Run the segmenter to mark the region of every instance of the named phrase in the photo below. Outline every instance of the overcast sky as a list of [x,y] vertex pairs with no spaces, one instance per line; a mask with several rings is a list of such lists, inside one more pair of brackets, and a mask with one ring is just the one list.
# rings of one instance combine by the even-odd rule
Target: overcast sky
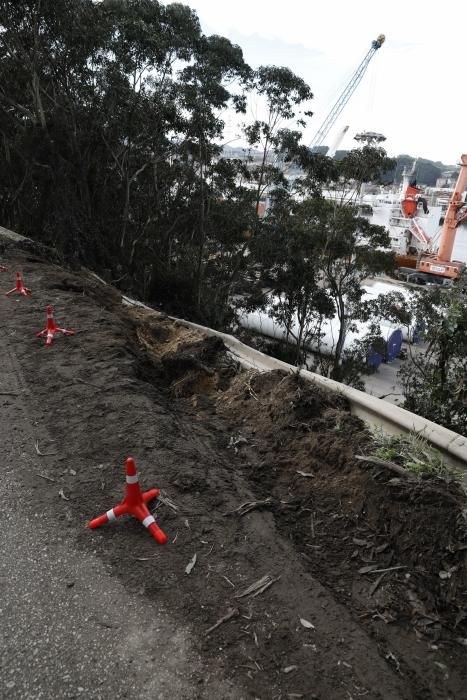
[[314,0],[184,0],[198,12],[204,32],[222,34],[242,47],[246,61],[253,67],[263,64],[286,65],[309,83],[314,94],[311,105],[314,115],[305,139],[310,141],[344,85],[370,47],[372,39],[381,33],[386,34],[386,42],[373,58],[366,74],[327,140],[329,146],[346,123],[351,127],[340,148],[352,147],[354,134],[363,130],[382,132],[387,138],[385,146],[390,155],[405,153],[450,164],[458,161],[460,154],[467,151],[467,1],[454,0],[444,3],[410,3],[403,0],[370,1]]

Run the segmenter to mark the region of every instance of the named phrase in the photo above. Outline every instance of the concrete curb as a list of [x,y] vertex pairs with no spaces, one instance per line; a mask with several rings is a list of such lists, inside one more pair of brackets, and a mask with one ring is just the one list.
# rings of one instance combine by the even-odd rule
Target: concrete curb
[[0,237],[2,237],[14,242],[29,241],[33,240],[31,239],[30,239],[0,226]]

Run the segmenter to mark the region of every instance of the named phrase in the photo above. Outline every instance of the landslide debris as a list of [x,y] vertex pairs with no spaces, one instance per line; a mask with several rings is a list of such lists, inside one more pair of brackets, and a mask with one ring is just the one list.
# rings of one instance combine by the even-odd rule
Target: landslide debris
[[[345,398],[283,372],[258,373],[242,370],[220,342],[154,311],[124,305],[119,293],[87,272],[68,272],[24,252],[6,260],[12,270],[22,270],[34,294],[26,300],[0,302],[2,338],[22,379],[20,396],[2,396],[2,402],[18,401],[18,420],[30,418],[33,436],[41,450],[39,473],[21,474],[32,493],[31,512],[46,514],[60,527],[67,546],[89,548],[128,589],[136,606],[140,597],[169,610],[182,627],[188,625],[209,673],[228,678],[243,698],[317,697],[322,700],[364,696],[371,700],[461,697],[465,689],[466,589],[465,495],[456,483],[438,477],[402,479],[386,468],[356,459],[371,452],[370,435],[360,420],[351,414]],[[84,524],[123,497],[124,458],[135,456],[144,488],[161,487],[163,497],[151,507],[170,543],[158,550],[137,522],[124,521],[90,532]],[[72,338],[60,338],[48,348],[35,337],[50,302],[59,320],[77,332]],[[194,697],[207,698],[202,677],[195,679]],[[188,575],[184,572],[196,553],[196,564]],[[253,588],[260,593],[236,597]]]
[[[355,458],[369,449],[371,434],[360,420],[351,414],[346,399],[298,376],[279,371],[264,373],[239,371],[219,337],[205,337],[168,319],[136,312],[141,325],[137,330],[137,338],[160,365],[173,396],[187,401],[198,412],[208,405],[224,422],[236,451],[246,463],[245,473],[260,500],[273,498],[274,514],[280,533],[292,540],[306,561],[310,571],[325,585],[361,619],[381,619],[388,623],[409,624],[419,633],[437,640],[449,630],[458,638],[466,636],[467,547],[466,496],[458,481],[441,478],[414,478],[408,481],[381,467],[363,463]],[[200,404],[200,396],[210,401]]]

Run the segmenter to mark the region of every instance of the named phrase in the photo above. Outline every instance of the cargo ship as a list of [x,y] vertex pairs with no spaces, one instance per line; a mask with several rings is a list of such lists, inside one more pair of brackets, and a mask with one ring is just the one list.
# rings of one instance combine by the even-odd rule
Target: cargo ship
[[[398,193],[383,192],[377,195],[364,195],[360,201],[361,214],[370,218],[372,223],[384,226],[390,232],[391,248],[396,253],[396,261],[399,268],[418,269],[423,274],[422,258],[436,258],[445,219],[448,214],[450,201],[454,192],[447,190],[440,192],[425,190],[417,186],[417,181],[413,177],[415,163],[410,174],[404,171],[402,183]],[[467,227],[460,225],[457,230],[451,255],[453,260],[452,269],[444,276],[455,278],[467,261]],[[430,265],[430,273],[443,275],[442,265],[438,271],[435,265]]]

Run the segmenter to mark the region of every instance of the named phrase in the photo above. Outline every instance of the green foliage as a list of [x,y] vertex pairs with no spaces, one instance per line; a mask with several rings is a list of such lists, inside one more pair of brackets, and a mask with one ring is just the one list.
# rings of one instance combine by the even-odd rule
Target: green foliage
[[[296,115],[296,108],[303,103],[312,99],[313,95],[310,88],[302,79],[297,76],[287,67],[267,66],[262,66],[257,71],[253,79],[253,86],[257,94],[266,96],[270,112],[273,116],[273,120],[279,119],[285,119],[292,120]],[[306,116],[311,116],[311,112],[307,111]]]
[[464,272],[460,279],[450,288],[439,287],[419,293],[413,301],[411,310],[413,315],[424,320],[426,328],[426,345],[422,352],[411,351],[407,364],[400,370],[405,400],[404,407],[435,422],[463,435],[467,435],[467,382],[466,369],[467,347],[467,274]]
[[[383,313],[362,301],[364,279],[370,275],[393,268],[394,257],[385,251],[389,246],[389,237],[384,228],[370,224],[367,219],[359,216],[357,207],[339,199],[329,201],[322,196],[323,181],[340,182],[338,171],[329,159],[304,152],[298,141],[287,132],[288,157],[301,165],[304,176],[294,183],[294,190],[277,182],[274,188],[270,187],[270,209],[266,218],[260,222],[250,246],[250,253],[260,277],[261,286],[268,291],[259,296],[255,287],[249,299],[239,305],[250,309],[261,306],[285,332],[288,340],[296,346],[295,365],[305,364],[309,345],[318,350],[318,370],[323,374],[363,389],[361,375],[369,371],[366,362],[367,352],[380,342],[378,327],[371,327],[367,335],[344,352],[346,335],[355,328],[355,320],[367,320]],[[358,176],[362,182],[368,175],[364,165],[368,161],[368,174],[389,166],[383,149],[364,148],[358,150],[352,158],[358,165]],[[322,348],[321,339],[326,320],[337,319],[338,334],[331,358]],[[280,148],[282,135],[278,132],[275,142],[276,148]]]
[[337,169],[340,179],[346,182],[351,181],[357,185],[368,182],[380,182],[384,174],[393,168],[395,164],[394,160],[387,157],[385,150],[380,147],[366,145],[361,148],[349,151],[343,159],[338,162]]
[[[379,177],[391,164],[383,149],[367,147],[350,152],[340,163],[313,153],[302,142],[302,132],[310,115],[311,88],[287,67],[261,66],[254,71],[245,63],[241,48],[222,36],[203,34],[196,12],[181,3],[167,4],[153,0],[23,0],[3,0],[0,21],[0,147],[5,165],[0,171],[0,220],[7,226],[55,247],[67,261],[96,269],[131,294],[156,301],[177,314],[193,317],[218,328],[228,328],[238,306],[269,306],[274,317],[285,326],[296,345],[296,363],[302,363],[309,340],[320,337],[323,320],[336,317],[340,325],[338,343],[330,363],[322,357],[322,370],[335,378],[357,384],[365,366],[366,339],[352,353],[344,353],[344,341],[355,320],[369,313],[361,303],[363,278],[391,267],[391,256],[384,251],[389,242],[385,231],[359,216],[353,202],[361,184]],[[222,158],[223,115],[228,108],[243,114],[251,92],[263,103],[265,116],[245,125],[245,139],[260,155],[253,163]],[[288,167],[301,168],[301,176],[292,183],[285,175]],[[264,218],[259,215],[259,203],[267,196],[271,207]],[[325,201],[322,187],[336,191],[336,202]]]
[[241,88],[252,75],[239,49],[224,37],[203,35],[195,12],[182,4],[163,5],[155,0],[106,0],[100,4],[87,0],[28,0],[2,3],[0,47],[0,129],[5,167],[0,174],[0,216],[3,223],[54,246],[69,260],[81,262],[102,271],[112,269],[129,291],[142,290],[146,298],[159,291],[186,312],[201,312],[202,298],[206,291],[205,267],[212,253],[210,238],[214,225],[219,226],[219,201],[224,200],[233,240],[239,239],[245,223],[245,191],[235,192],[230,182],[241,177],[243,164],[232,164],[230,177],[222,179],[218,165],[219,148],[213,141],[223,133],[222,111],[229,105],[242,109]]
[[[224,326],[230,317],[232,296],[243,283],[249,261],[247,232],[258,232],[257,205],[266,185],[287,186],[282,173],[265,158],[271,148],[285,156],[299,141],[300,133],[287,130],[292,117],[304,124],[301,105],[312,97],[310,88],[287,68],[264,66],[254,72],[244,61],[241,49],[222,36],[204,36],[195,11],[179,3],[166,5],[156,0],[45,0],[3,1],[0,22],[0,146],[6,167],[0,171],[0,219],[4,224],[55,247],[69,262],[83,263],[120,282],[128,292],[164,302],[179,313],[197,317],[210,324]],[[270,121],[255,123],[246,128],[252,143],[264,139],[264,161],[256,170],[239,161],[223,161],[219,145],[224,126],[222,115],[228,107],[245,113],[247,91],[256,90],[267,102]]]
[[[364,291],[362,286],[365,278],[376,273],[392,270],[394,257],[386,251],[389,246],[389,236],[383,227],[370,224],[367,220],[359,216],[355,205],[344,203],[340,196],[337,201],[325,202],[326,224],[320,227],[317,237],[317,245],[319,250],[318,265],[321,279],[334,306],[339,325],[338,334],[332,364],[327,363],[329,376],[339,381],[350,381],[354,384],[359,381],[356,372],[356,363],[360,357],[360,373],[364,371],[365,363],[365,356],[362,352],[362,347],[356,348],[356,352],[344,358],[344,348],[346,336],[354,327],[354,322],[358,320],[367,320],[367,305],[362,300]],[[359,162],[368,152],[362,149],[366,153],[360,154]],[[359,176],[364,177],[361,163]],[[369,167],[374,167],[373,159]]]
[[387,434],[382,430],[373,430],[371,437],[371,455],[396,464],[410,472],[419,476],[449,478],[460,478],[464,475],[446,464],[441,453],[430,445],[419,433],[413,432],[391,435]]
[[412,314],[402,293],[395,291],[381,294],[375,299],[366,300],[362,303],[361,310],[363,319],[383,320],[396,324],[401,324],[406,327],[410,326],[413,320]]

